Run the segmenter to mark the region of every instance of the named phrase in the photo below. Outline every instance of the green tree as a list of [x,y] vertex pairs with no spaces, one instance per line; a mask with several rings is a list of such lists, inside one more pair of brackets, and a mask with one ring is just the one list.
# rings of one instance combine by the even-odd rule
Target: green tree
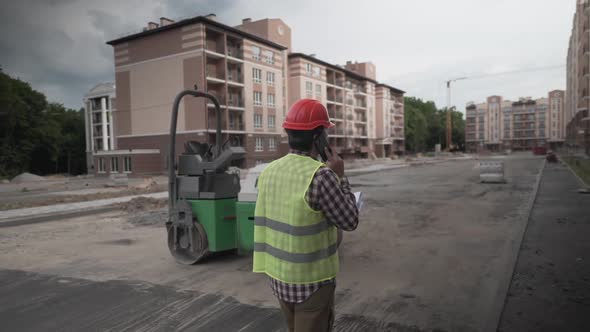
[[[446,147],[446,109],[438,109],[433,101],[424,101],[421,99],[413,97],[405,97],[405,117],[406,151],[421,152],[434,150],[436,143]],[[453,144],[457,146],[461,149],[464,147],[464,133],[465,123],[461,112],[454,111],[451,113],[453,132]]]
[[[85,172],[84,153],[85,145],[84,134],[84,117],[80,112],[67,109],[60,104],[47,102],[46,97],[41,93],[31,88],[29,84],[18,79],[11,78],[0,70],[0,177],[10,177],[25,171],[43,175],[53,173],[67,172],[74,174],[79,174]],[[69,158],[69,162],[63,162]]]

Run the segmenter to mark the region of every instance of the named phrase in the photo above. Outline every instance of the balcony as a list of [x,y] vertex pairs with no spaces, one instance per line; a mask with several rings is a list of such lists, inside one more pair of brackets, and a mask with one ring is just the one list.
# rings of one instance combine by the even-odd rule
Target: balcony
[[342,121],[343,119],[343,112],[338,110],[328,110],[329,116],[331,120],[337,120]]
[[227,50],[226,55],[228,56],[228,60],[234,61],[235,62],[242,63],[243,61],[243,47],[241,41],[241,40],[233,38],[232,39],[229,35],[227,38]]
[[342,104],[343,100],[343,97],[341,96],[335,95],[331,94],[333,95],[328,94],[327,97],[327,101],[333,103],[337,103]]
[[[214,96],[218,101],[220,105],[226,105],[226,99],[224,94],[221,94],[213,90],[208,90],[208,93]],[[212,102],[208,101],[208,106],[210,107],[214,107],[214,105]]]
[[[217,127],[217,122],[213,112],[211,112],[209,113],[208,124],[208,129],[213,129],[214,131]],[[221,122],[221,126],[222,130],[226,130],[227,128],[227,124],[224,118],[223,118]]]
[[240,121],[233,121],[230,119],[228,130],[239,131],[245,131],[245,127],[243,123]]
[[535,117],[528,117],[524,116],[526,117],[515,117],[514,119],[514,123],[527,122],[536,122]]
[[97,125],[102,124],[102,118],[101,113],[94,113],[92,117],[92,121],[93,125]]
[[244,85],[243,77],[237,72],[228,72],[228,76],[227,77],[229,86],[230,85],[231,85],[239,87],[243,87]]
[[227,106],[229,106],[229,108],[238,108],[243,110],[243,109],[245,106],[244,100],[242,96],[236,95],[230,95],[228,99]]
[[343,136],[344,134],[344,128],[340,127],[332,127],[334,128],[330,128],[328,132],[330,136]]
[[[96,98],[91,100],[91,111],[95,112],[98,111],[102,111],[102,106],[100,98]],[[105,102],[105,106],[108,110],[108,98],[106,104]]]
[[365,100],[360,99],[356,99],[354,104],[355,108],[364,108],[368,107],[365,105],[367,105]]
[[102,138],[102,130],[93,130],[92,134],[93,138]]
[[206,75],[207,81],[215,83],[220,83],[220,84],[225,82],[225,78],[224,75],[221,70],[219,70],[217,66],[213,65],[207,65],[206,71]]
[[366,137],[367,136],[367,132],[366,129],[362,128],[357,128],[354,132],[354,136]]
[[224,49],[225,41],[223,36],[224,35],[212,30],[208,29],[206,31],[206,41],[205,48],[208,55],[219,58],[223,58],[225,53]]

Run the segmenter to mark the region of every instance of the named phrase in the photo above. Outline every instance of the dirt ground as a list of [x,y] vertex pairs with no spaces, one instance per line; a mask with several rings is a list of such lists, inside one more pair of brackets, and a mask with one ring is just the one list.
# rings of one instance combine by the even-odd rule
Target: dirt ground
[[[341,269],[337,283],[337,331],[485,331],[499,314],[506,290],[524,226],[527,207],[543,161],[528,154],[505,157],[507,184],[479,184],[476,161],[458,161],[386,171],[350,178],[355,190],[363,191],[366,198],[359,227],[355,232],[347,233],[340,251]],[[215,255],[199,265],[185,266],[175,263],[166,247],[163,208],[152,201],[154,210],[142,211],[135,209],[54,222],[5,228],[0,232],[0,267],[6,271],[5,278],[10,281],[23,273],[34,273],[32,280],[45,280],[51,276],[81,280],[78,284],[118,281],[134,285],[144,283],[168,289],[159,298],[166,303],[175,299],[170,292],[193,292],[215,296],[216,302],[206,309],[189,307],[182,310],[206,310],[203,315],[212,322],[220,322],[228,317],[216,313],[217,304],[227,301],[240,304],[231,310],[259,319],[279,322],[276,299],[272,297],[266,277],[251,272],[251,258],[230,254]],[[164,323],[176,323],[175,318],[164,315]],[[278,330],[274,325],[261,330]],[[261,308],[267,311],[248,311],[253,308]],[[145,330],[167,330],[155,328]]]
[[62,185],[49,186],[45,188],[27,189],[30,184],[24,184],[20,186],[27,190],[13,191],[8,191],[0,193],[0,211],[58,204],[80,202],[103,199],[160,192],[167,190],[167,184],[157,182],[151,179],[147,179],[129,187],[110,187],[105,184],[101,186],[94,185],[86,189],[64,190],[56,190]]

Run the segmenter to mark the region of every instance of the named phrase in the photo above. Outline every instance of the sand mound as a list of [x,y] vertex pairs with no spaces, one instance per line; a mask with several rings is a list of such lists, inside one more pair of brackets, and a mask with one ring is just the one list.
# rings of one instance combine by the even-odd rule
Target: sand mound
[[25,172],[15,177],[11,180],[11,183],[18,184],[23,183],[38,182],[46,180],[43,177],[29,173]]

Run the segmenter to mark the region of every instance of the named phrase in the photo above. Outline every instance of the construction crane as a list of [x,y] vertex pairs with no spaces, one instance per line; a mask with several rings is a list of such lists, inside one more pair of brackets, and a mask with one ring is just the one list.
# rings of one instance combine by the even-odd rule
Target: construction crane
[[561,65],[557,65],[541,67],[519,70],[503,72],[491,74],[487,74],[468,76],[460,77],[452,79],[446,81],[447,91],[447,100],[446,123],[446,141],[447,143],[446,150],[449,151],[452,149],[452,112],[454,108],[452,105],[451,94],[451,84],[456,81],[476,79],[485,78],[504,75],[509,74],[522,73],[547,70],[551,69],[562,68],[567,66],[563,64]]
[[451,104],[451,83],[461,80],[466,80],[470,77],[460,77],[446,81],[447,89],[447,100],[446,123],[446,150],[449,151],[452,149],[452,110],[453,108]]

